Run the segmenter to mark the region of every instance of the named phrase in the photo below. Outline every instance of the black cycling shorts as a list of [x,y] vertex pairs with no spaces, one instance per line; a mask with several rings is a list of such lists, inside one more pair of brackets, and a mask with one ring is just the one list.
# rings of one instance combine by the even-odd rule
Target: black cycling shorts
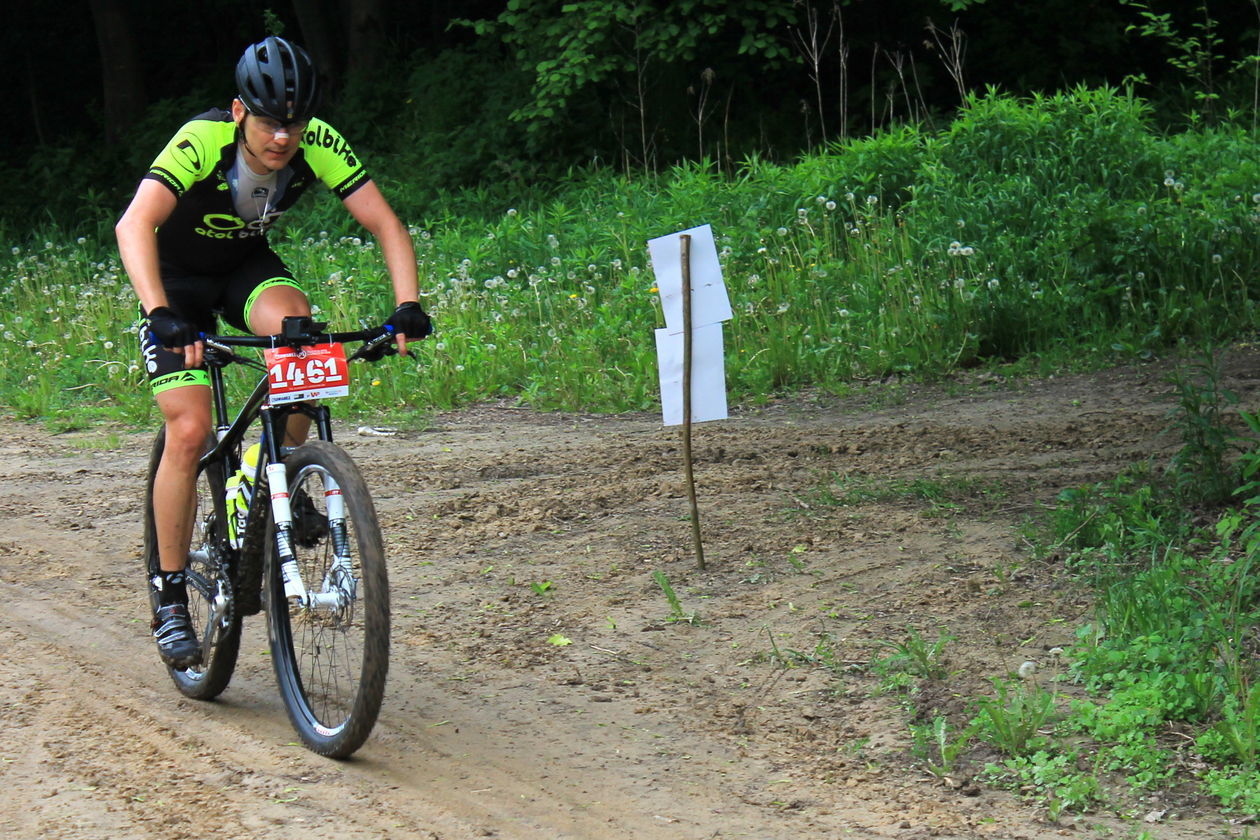
[[[170,309],[196,327],[198,331],[210,334],[216,333],[219,317],[237,329],[248,333],[248,316],[257,295],[265,289],[278,285],[287,285],[302,289],[281,259],[271,249],[263,249],[231,271],[222,275],[197,276],[171,272],[164,265],[162,281]],[[204,368],[185,371],[183,354],[163,348],[148,329],[147,314],[141,308],[140,349],[153,394],[173,388],[196,384],[209,385],[209,380]]]

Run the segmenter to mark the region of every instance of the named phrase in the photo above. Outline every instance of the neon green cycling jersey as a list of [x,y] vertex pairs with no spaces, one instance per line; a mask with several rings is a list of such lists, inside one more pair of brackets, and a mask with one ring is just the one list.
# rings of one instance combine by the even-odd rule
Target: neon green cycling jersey
[[163,274],[212,275],[227,272],[266,246],[266,231],[316,180],[321,181],[342,200],[369,180],[367,172],[347,142],[328,123],[312,118],[303,134],[299,148],[287,167],[279,173],[268,205],[258,218],[247,222],[238,212],[233,194],[237,162],[237,132],[229,111],[214,109],[192,119],[176,134],[152,164],[145,178],[163,183],[178,199],[175,209],[157,231]]

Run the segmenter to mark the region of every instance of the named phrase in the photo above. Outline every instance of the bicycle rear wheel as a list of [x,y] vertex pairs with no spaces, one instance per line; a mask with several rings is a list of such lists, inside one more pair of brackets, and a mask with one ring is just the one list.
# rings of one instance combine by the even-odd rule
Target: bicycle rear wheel
[[295,450],[286,460],[291,506],[294,510],[293,551],[308,596],[302,600],[286,598],[274,537],[267,541],[268,620],[273,663],[288,715],[304,744],[319,755],[346,758],[361,746],[373,729],[382,703],[388,667],[390,615],[388,583],[381,535],[373,503],[356,464],[343,450],[328,441],[312,441]]
[[[212,700],[226,688],[234,672],[239,652],[241,626],[240,619],[232,608],[231,549],[228,541],[223,477],[216,464],[198,470],[196,481],[194,526],[186,570],[190,615],[202,644],[202,664],[185,670],[167,669],[179,691],[191,699]],[[147,575],[150,579],[160,569],[153,513],[153,481],[164,450],[165,433],[164,429],[158,433],[152,448],[146,485],[145,511],[144,558]],[[151,606],[156,609],[156,596],[150,588]],[[215,443],[210,437],[207,448]]]

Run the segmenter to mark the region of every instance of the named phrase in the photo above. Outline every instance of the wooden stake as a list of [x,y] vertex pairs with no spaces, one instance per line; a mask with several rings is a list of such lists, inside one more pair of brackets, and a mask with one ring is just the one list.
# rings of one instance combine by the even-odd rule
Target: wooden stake
[[691,402],[692,358],[692,323],[691,300],[690,253],[691,236],[683,233],[680,237],[681,246],[683,338],[683,451],[685,474],[688,491],[694,548],[698,568],[704,571],[706,567],[699,521],[699,516],[694,479],[691,440],[692,419]]

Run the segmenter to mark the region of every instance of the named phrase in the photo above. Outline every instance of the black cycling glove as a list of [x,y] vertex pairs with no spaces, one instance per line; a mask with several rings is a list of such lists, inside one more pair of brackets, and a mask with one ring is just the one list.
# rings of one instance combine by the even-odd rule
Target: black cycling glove
[[171,349],[181,348],[187,345],[195,343],[199,337],[197,329],[190,323],[165,306],[155,307],[147,316],[149,330],[163,347]]
[[405,335],[409,340],[419,340],[431,334],[433,330],[431,320],[417,301],[406,301],[398,306],[394,312],[385,322],[385,326],[392,326],[397,334]]

